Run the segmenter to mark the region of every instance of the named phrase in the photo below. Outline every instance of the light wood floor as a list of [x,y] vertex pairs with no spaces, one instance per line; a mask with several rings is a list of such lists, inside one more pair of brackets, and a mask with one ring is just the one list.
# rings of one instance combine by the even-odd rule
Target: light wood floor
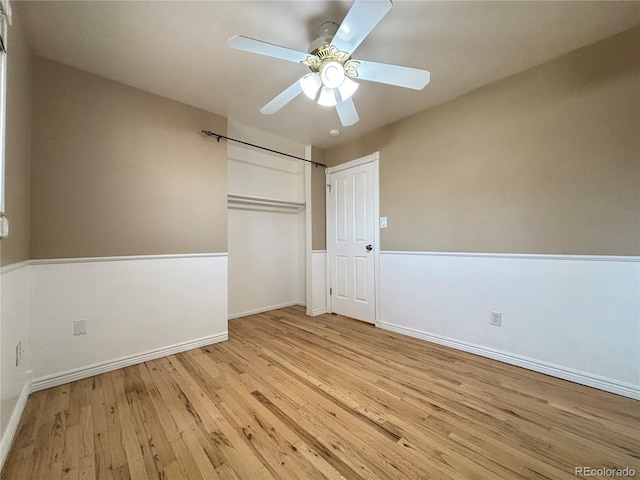
[[305,317],[302,308],[294,307],[229,321],[230,341],[138,365],[32,394],[1,477],[8,480],[105,479],[283,479],[510,479],[575,479],[574,467],[633,467],[640,475],[640,402],[377,329],[369,325],[337,316]]

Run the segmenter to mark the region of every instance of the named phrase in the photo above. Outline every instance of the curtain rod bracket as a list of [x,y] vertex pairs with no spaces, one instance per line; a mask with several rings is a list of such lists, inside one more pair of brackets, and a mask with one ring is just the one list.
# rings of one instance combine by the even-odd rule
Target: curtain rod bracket
[[218,143],[223,139],[239,143],[274,153],[284,156],[307,162],[312,164],[317,167],[321,166],[326,168],[326,165],[321,163],[293,155],[282,152],[258,145],[235,139],[219,134],[213,132],[208,130],[201,130],[200,132],[203,136],[212,137],[216,138]]

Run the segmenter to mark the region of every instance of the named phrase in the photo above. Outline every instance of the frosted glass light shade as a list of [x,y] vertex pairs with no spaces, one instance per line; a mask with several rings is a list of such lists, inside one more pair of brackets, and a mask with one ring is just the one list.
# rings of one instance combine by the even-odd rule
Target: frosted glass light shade
[[345,77],[343,82],[338,88],[339,93],[342,101],[349,99],[355,92],[359,88],[359,84],[347,77]]
[[309,73],[300,79],[299,82],[303,92],[306,96],[312,100],[315,100],[322,84],[322,82],[319,76],[313,73]]
[[320,74],[322,82],[325,87],[332,88],[337,88],[342,84],[345,77],[344,66],[338,62],[334,61],[330,61],[323,64],[322,69]]
[[324,106],[336,106],[337,102],[336,94],[334,89],[325,87],[322,87],[318,101],[318,104]]

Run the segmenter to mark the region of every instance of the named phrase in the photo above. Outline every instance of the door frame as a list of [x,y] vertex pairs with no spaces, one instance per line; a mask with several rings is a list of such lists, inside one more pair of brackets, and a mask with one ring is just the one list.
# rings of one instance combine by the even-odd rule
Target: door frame
[[[379,220],[380,216],[379,205],[379,150],[373,153],[333,167],[329,167],[325,169],[325,189],[329,188],[328,177],[330,174],[369,163],[373,163],[373,186],[374,196],[373,200],[374,218],[374,286],[375,304],[374,323],[377,328],[382,320],[381,313],[380,282],[380,235]],[[330,295],[331,271],[331,249],[330,245],[331,231],[331,198],[326,191],[326,247],[327,251],[326,258],[326,288],[327,308],[329,313],[333,313],[332,302],[332,295]]]

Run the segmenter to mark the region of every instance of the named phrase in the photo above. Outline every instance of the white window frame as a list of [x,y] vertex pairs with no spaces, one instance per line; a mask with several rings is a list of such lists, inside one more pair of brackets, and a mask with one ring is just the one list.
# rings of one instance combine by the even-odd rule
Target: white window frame
[[7,79],[7,58],[8,28],[11,23],[11,8],[8,0],[0,0],[0,31],[5,49],[5,51],[0,51],[0,214],[4,214],[5,208],[5,160],[6,128],[6,101]]

